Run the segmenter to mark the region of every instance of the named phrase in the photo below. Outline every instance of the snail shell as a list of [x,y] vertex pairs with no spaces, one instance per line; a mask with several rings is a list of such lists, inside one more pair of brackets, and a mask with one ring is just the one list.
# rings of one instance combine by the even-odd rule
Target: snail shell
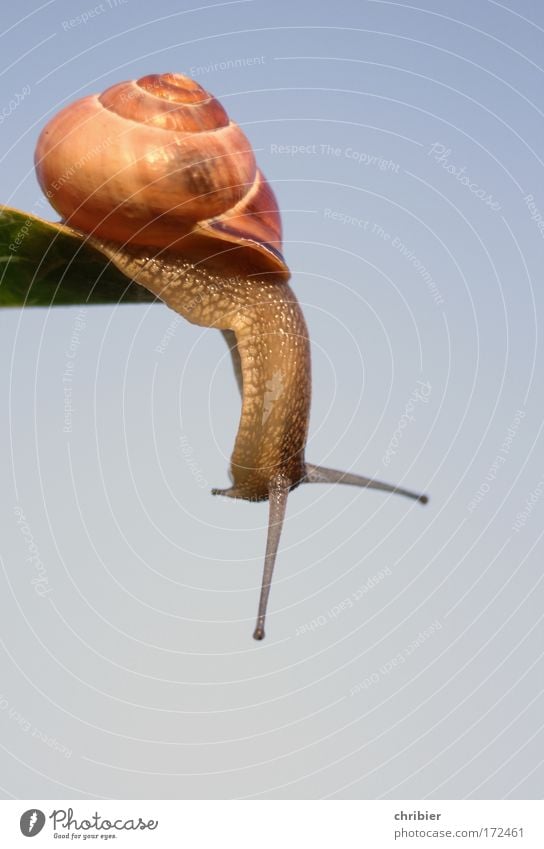
[[118,83],[99,95],[86,96],[63,109],[46,125],[38,140],[35,157],[38,180],[51,203],[67,224],[88,234],[120,243],[160,247],[188,256],[209,256],[225,250],[243,251],[244,262],[258,270],[280,272],[283,278],[290,276],[281,252],[281,220],[275,196],[256,164],[251,145],[239,126],[231,120],[219,102],[196,82],[181,74],[148,75],[138,80]]

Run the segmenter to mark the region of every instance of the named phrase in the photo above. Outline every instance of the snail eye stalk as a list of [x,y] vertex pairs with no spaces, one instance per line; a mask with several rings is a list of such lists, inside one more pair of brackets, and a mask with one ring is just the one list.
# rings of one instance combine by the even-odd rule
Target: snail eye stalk
[[285,478],[277,478],[271,482],[269,497],[269,523],[261,592],[256,626],[253,636],[255,640],[264,640],[265,632],[264,628],[268,601],[273,573],[286,510],[290,484]]
[[310,464],[306,464],[307,475],[303,482],[310,483],[337,483],[351,485],[362,488],[375,489],[391,493],[395,493],[418,501],[423,504],[428,503],[428,496],[424,494],[420,494],[403,488],[373,479],[347,472],[343,472]]

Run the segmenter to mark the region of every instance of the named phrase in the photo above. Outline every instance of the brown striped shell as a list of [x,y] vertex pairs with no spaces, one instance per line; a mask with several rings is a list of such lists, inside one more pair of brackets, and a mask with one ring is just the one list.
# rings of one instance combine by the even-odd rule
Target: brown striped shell
[[39,138],[35,156],[37,177],[49,201],[67,224],[88,234],[117,242],[166,248],[187,256],[214,255],[226,249],[244,248],[244,256],[255,269],[281,272],[286,278],[289,273],[281,252],[281,221],[275,196],[258,167],[248,139],[237,124],[231,121],[220,103],[193,80],[180,74],[149,75],[136,81],[122,82],[107,89],[103,94],[84,97],[62,110],[46,125]]

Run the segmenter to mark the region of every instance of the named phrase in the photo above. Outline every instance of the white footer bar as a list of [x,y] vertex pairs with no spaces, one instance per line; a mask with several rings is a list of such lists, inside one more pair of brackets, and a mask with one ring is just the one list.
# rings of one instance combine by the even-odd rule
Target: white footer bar
[[[0,845],[8,848],[33,845],[37,848],[70,844],[124,847],[129,846],[200,849],[306,849],[381,849],[385,847],[467,847],[498,847],[502,849],[544,849],[544,804],[539,801],[467,801],[449,800],[432,802],[404,801],[300,801],[280,800],[236,801],[74,800],[70,801],[42,800],[0,801]],[[27,842],[35,836],[37,844]]]

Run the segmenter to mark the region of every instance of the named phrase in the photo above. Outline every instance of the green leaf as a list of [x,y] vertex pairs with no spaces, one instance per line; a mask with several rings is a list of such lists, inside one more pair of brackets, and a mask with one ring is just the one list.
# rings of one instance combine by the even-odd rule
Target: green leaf
[[31,214],[0,205],[0,307],[57,306],[88,304],[139,303],[156,301],[154,295],[122,274],[104,255],[88,244],[83,236],[64,226],[46,221]]

